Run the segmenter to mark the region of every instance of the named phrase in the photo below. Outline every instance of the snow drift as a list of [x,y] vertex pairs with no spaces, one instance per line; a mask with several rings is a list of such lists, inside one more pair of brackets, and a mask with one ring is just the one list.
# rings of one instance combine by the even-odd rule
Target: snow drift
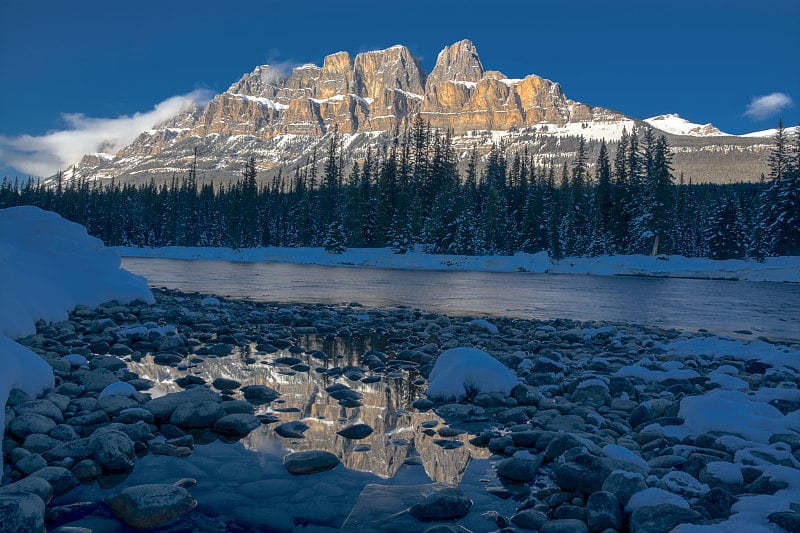
[[468,393],[487,393],[498,392],[508,395],[519,382],[517,376],[509,369],[485,352],[474,348],[460,347],[446,350],[439,356],[429,377],[429,386],[426,393],[430,398],[447,401],[458,401],[466,397]]
[[84,227],[65,220],[58,215],[35,207],[23,206],[0,210],[0,353],[0,427],[5,428],[5,406],[11,389],[20,388],[33,397],[55,384],[51,367],[34,352],[10,339],[35,333],[37,320],[58,321],[67,319],[69,311],[79,304],[93,307],[110,300],[118,300],[124,303],[137,299],[151,303],[155,301],[145,279],[121,269],[119,255],[94,237],[90,237]]

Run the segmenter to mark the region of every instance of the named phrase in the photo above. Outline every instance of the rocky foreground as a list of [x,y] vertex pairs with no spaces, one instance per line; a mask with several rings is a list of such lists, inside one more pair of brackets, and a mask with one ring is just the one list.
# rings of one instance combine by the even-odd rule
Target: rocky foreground
[[[197,440],[211,434],[230,443],[278,420],[262,409],[279,399],[279,392],[265,385],[247,385],[223,375],[207,381],[191,373],[192,366],[206,359],[271,354],[292,373],[325,373],[337,381],[324,391],[346,409],[358,408],[361,398],[352,385],[390,379],[409,371],[427,378],[441,350],[462,346],[481,348],[518,374],[521,382],[509,394],[473,393],[457,404],[418,398],[411,409],[438,413],[450,426],[425,429],[443,450],[464,445],[451,437],[470,430],[470,445],[488,449],[504,489],[493,492],[498,499],[517,499],[514,514],[484,513],[485,531],[598,532],[668,532],[680,524],[721,525],[758,501],[763,508],[787,500],[786,508],[750,520],[767,531],[800,531],[797,478],[800,471],[800,433],[787,429],[765,427],[761,441],[737,427],[676,437],[668,428],[685,424],[686,399],[722,390],[773,392],[759,409],[770,420],[795,419],[800,405],[794,396],[774,393],[796,390],[800,381],[796,368],[734,357],[675,354],[664,348],[672,341],[688,337],[680,332],[626,325],[511,319],[480,320],[423,313],[409,308],[374,310],[355,304],[336,306],[283,306],[264,303],[228,301],[158,290],[156,305],[110,303],[95,309],[77,308],[67,322],[37,325],[37,335],[18,340],[42,356],[54,369],[57,387],[36,400],[15,389],[8,399],[3,447],[5,470],[0,495],[0,521],[2,531],[90,531],[69,526],[88,514],[107,514],[136,529],[165,528],[203,513],[191,493],[192,479],[127,487],[98,502],[54,504],[80,484],[105,483],[132,470],[137,460],[149,454],[171,456],[178,462],[191,455]],[[474,511],[471,498],[456,487],[441,488],[413,501],[396,519],[405,531],[465,531],[457,522]],[[331,354],[307,351],[300,341],[305,334],[344,338],[363,336],[384,339],[387,349],[365,351],[357,365],[337,366]],[[176,382],[183,390],[153,398],[147,393],[157,384],[130,371],[128,364],[150,357],[155,364],[186,371]],[[286,455],[283,466],[294,476],[311,476],[340,467],[340,457],[326,450],[307,450]],[[302,439],[306,427],[301,421],[269,426],[282,437]],[[340,436],[357,442],[377,430],[364,423],[341,429]],[[317,530],[368,530],[351,520],[333,519]]]

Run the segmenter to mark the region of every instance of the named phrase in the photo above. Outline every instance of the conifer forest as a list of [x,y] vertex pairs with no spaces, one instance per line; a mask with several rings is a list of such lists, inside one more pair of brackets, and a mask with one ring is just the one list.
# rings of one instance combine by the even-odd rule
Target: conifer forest
[[535,164],[534,153],[507,151],[495,145],[484,159],[473,148],[467,166],[460,171],[450,137],[418,120],[390,144],[345,167],[341,138],[332,134],[326,153],[311,155],[291,173],[279,173],[266,183],[258,181],[255,156],[242,155],[247,164],[240,180],[226,184],[199,183],[194,169],[168,183],[138,185],[57,178],[44,182],[3,179],[0,189],[0,208],[26,204],[52,210],[82,225],[108,245],[143,246],[187,246],[244,248],[265,246],[324,247],[333,254],[350,247],[390,247],[399,254],[417,248],[428,252],[469,255],[505,255],[545,251],[553,258],[615,254],[673,254],[691,257],[762,259],[774,255],[800,255],[800,134],[790,137],[780,124],[769,158],[769,174],[751,182],[720,185],[687,183],[673,175],[669,142],[649,128],[627,132],[610,148],[602,141],[597,159],[589,162],[585,140],[581,137],[572,162]]

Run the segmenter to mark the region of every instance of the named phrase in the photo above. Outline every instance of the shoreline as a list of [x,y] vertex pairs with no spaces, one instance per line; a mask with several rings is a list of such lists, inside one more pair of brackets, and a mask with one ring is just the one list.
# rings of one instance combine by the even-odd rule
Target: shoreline
[[[279,421],[311,423],[311,419],[270,420],[262,407],[288,395],[276,390],[281,383],[253,384],[272,389],[278,396],[258,387],[262,401],[247,396],[245,383],[210,383],[223,375],[181,381],[181,391],[149,400],[150,382],[129,370],[136,361],[160,359],[159,367],[192,376],[205,363],[234,361],[243,347],[253,345],[249,358],[300,379],[332,381],[360,394],[362,406],[336,400],[346,412],[366,411],[368,392],[404,375],[407,368],[427,377],[441,350],[457,346],[481,348],[516,373],[521,384],[509,394],[482,393],[458,403],[420,401],[405,407],[415,413],[436,412],[442,419],[429,448],[444,458],[470,446],[487,451],[494,459],[493,471],[527,489],[526,499],[513,514],[493,499],[508,520],[522,528],[543,516],[548,520],[589,520],[591,494],[612,491],[629,522],[639,509],[625,510],[623,484],[634,481],[639,490],[659,489],[687,502],[699,499],[670,482],[695,455],[707,453],[745,473],[733,450],[710,444],[722,442],[713,432],[691,430],[694,413],[684,409],[685,398],[706,398],[706,409],[716,410],[714,399],[724,393],[746,406],[768,406],[767,400],[781,398],[786,417],[800,400],[781,384],[792,382],[797,393],[800,360],[792,364],[789,355],[800,356],[800,348],[782,347],[759,341],[755,347],[713,336],[630,324],[461,316],[427,313],[410,308],[365,308],[353,302],[336,305],[241,301],[156,288],[156,304],[105,304],[95,309],[77,308],[66,322],[39,326],[37,335],[17,340],[38,352],[52,365],[60,382],[39,401],[16,395],[9,403],[15,419],[9,420],[11,473],[18,484],[37,476],[49,484],[29,481],[29,492],[45,500],[81,479],[86,487],[113,473],[129,473],[143,457],[163,456],[179,463],[196,454],[209,430],[222,416],[239,415],[244,428],[272,435]],[[330,354],[319,355],[303,344],[303,334],[344,339],[376,334],[388,342],[383,357],[362,357],[345,368]],[[185,505],[172,524],[224,520],[208,512],[225,507],[204,484],[215,480],[202,478],[197,486],[172,489]],[[733,497],[762,485],[768,464],[750,465],[740,486],[702,465],[689,475],[701,486],[723,490]],[[425,462],[426,427],[414,423],[416,447],[403,459],[404,470]],[[800,460],[800,440],[775,440],[758,444]],[[353,479],[362,476],[337,464],[345,458],[340,449],[333,470],[309,475],[323,479]],[[48,435],[19,429],[26,413],[50,419]],[[51,505],[48,511],[58,525],[80,525],[77,511]],[[785,472],[786,487],[775,490],[778,502],[797,497],[800,486]],[[473,527],[485,520],[478,513],[483,495],[466,494],[478,503],[462,520]],[[706,516],[710,509],[693,501],[691,519],[698,523],[723,519]],[[530,486],[534,471],[549,477],[554,485],[546,490]],[[109,519],[106,504],[96,501],[88,513]],[[349,516],[330,512],[330,525],[343,528]],[[100,453],[102,440],[119,443],[114,453]],[[491,427],[460,433],[459,427],[473,427],[476,419]],[[174,414],[182,403],[193,407],[183,418]],[[299,507],[291,507],[295,522],[305,516]],[[749,430],[744,412],[736,431]],[[376,434],[390,430],[369,419]],[[345,499],[355,506],[359,495],[350,491]],[[303,483],[276,465],[289,482]],[[47,471],[27,471],[45,461]],[[200,502],[197,511],[188,507],[193,496]],[[553,496],[572,493],[568,504]],[[104,394],[108,387],[121,389],[123,394]],[[319,390],[325,398],[342,389]],[[619,479],[611,474],[618,469],[629,473]],[[416,519],[406,514],[401,519],[413,525]],[[760,433],[742,435],[761,442]],[[255,517],[240,516],[228,525]],[[124,479],[112,493],[126,486]],[[619,485],[604,485],[609,478]]]

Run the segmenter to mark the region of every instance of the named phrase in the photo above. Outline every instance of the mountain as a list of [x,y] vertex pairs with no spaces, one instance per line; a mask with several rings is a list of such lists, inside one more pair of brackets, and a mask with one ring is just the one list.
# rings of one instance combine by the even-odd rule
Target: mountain
[[[774,128],[771,129],[753,132],[742,135],[742,137],[753,138],[771,138],[775,136],[778,130]],[[800,130],[800,126],[785,128],[786,135],[796,135]]]
[[333,131],[341,137],[345,165],[364,158],[367,148],[375,150],[387,145],[420,117],[441,131],[451,130],[456,151],[464,162],[474,146],[482,157],[497,143],[510,152],[526,150],[540,162],[572,160],[579,135],[589,140],[590,161],[596,156],[600,138],[614,144],[624,130],[649,124],[669,134],[669,141],[674,150],[674,171],[696,181],[754,180],[765,170],[769,141],[728,136],[712,126],[696,126],[672,114],[641,121],[608,109],[568,100],[559,84],[534,74],[512,80],[500,72],[485,69],[474,44],[466,39],[442,49],[430,74],[425,72],[407,47],[399,45],[351,56],[347,51],[326,56],[321,67],[310,63],[285,72],[269,65],[258,66],[205,105],[187,109],[153,129],[143,132],[133,143],[116,153],[85,155],[73,172],[92,180],[112,178],[126,182],[161,181],[186,174],[195,162],[199,181],[228,181],[239,178],[247,156],[255,154],[260,179],[265,180],[279,172],[289,173],[308,162],[311,153],[324,154]]
[[676,114],[667,114],[653,117],[643,120],[656,129],[676,135],[680,135],[700,137],[725,136],[729,136],[729,134],[723,132],[711,124],[700,125],[690,122]]

